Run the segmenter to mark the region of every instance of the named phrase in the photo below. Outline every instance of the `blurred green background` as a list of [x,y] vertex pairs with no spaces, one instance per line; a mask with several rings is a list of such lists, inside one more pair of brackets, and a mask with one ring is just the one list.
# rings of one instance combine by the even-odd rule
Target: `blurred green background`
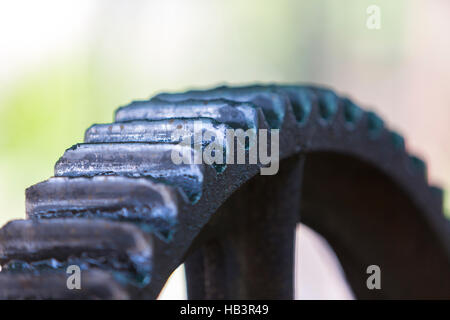
[[[135,99],[145,99],[159,91],[211,86],[222,83],[281,82],[312,82],[330,86],[342,94],[348,94],[364,106],[377,110],[390,126],[404,133],[409,148],[428,160],[431,181],[450,189],[450,131],[448,127],[450,116],[450,40],[447,33],[450,28],[450,2],[445,0],[348,0],[342,1],[324,0],[306,1],[292,0],[270,1],[214,0],[114,1],[110,0],[48,1],[18,1],[0,1],[0,225],[10,219],[24,217],[24,189],[51,176],[55,162],[66,148],[82,140],[85,129],[93,123],[111,122],[114,109]],[[367,6],[377,4],[381,10],[381,30],[371,30],[366,27]]]

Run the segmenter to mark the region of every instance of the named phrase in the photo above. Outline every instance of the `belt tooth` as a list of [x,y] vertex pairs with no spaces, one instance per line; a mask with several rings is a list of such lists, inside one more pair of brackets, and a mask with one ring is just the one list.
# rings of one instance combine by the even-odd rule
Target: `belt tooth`
[[[126,143],[99,143],[97,144],[80,144],[68,149],[55,165],[55,176],[78,177],[89,177],[103,175],[115,175],[133,177],[148,177],[180,187],[190,200],[194,202],[198,200],[201,194],[203,178],[203,165],[193,164],[193,160],[196,158],[197,152],[189,146],[170,144]],[[190,163],[186,163],[176,164],[172,158],[172,153],[178,156],[185,154],[189,159]]]
[[[193,135],[198,129],[200,132],[207,131],[213,134],[217,137],[225,137],[228,126],[210,119],[201,118],[199,119],[174,119],[147,121],[143,120],[136,120],[128,122],[105,124],[97,124],[90,127],[85,134],[85,143],[104,143],[127,142],[181,143],[186,139],[199,138]],[[202,143],[201,139],[200,141],[193,141],[194,143]],[[212,141],[204,141],[203,144],[207,144]]]
[[375,113],[371,111],[367,112],[367,120],[368,132],[369,136],[371,139],[375,139],[379,137],[382,133],[385,128],[384,123],[384,121]]
[[312,89],[304,87],[292,86],[282,86],[278,88],[278,91],[285,93],[289,98],[292,108],[295,117],[299,125],[303,125],[307,123],[309,119],[311,112],[317,105],[317,96]]
[[0,258],[2,262],[14,260],[37,261],[51,258],[62,261],[66,259],[71,255],[80,255],[87,252],[94,257],[100,257],[112,252],[116,252],[128,257],[137,256],[145,257],[149,264],[152,252],[151,245],[151,237],[132,224],[115,222],[98,219],[53,219],[49,220],[13,220],[0,229]]
[[409,155],[410,164],[414,173],[418,173],[424,177],[426,180],[428,176],[427,173],[427,166],[424,160],[415,155]]
[[395,148],[396,149],[400,151],[405,151],[405,141],[404,137],[395,131],[390,131],[390,135],[391,141]]
[[93,217],[144,223],[154,227],[156,232],[167,236],[175,224],[177,217],[177,200],[176,193],[170,186],[153,182],[148,179],[116,176],[97,176],[76,178],[60,177],[55,177],[30,187],[26,191],[26,211],[29,218],[91,217]]
[[273,86],[260,86],[237,87],[219,87],[214,89],[202,91],[194,90],[181,93],[163,93],[156,96],[154,98],[174,102],[192,99],[206,100],[209,99],[224,99],[241,102],[253,102],[257,107],[261,108],[270,127],[278,129],[282,126],[286,110],[287,98],[284,94],[280,92]]
[[81,289],[68,289],[67,284],[67,280],[70,275],[64,272],[36,274],[32,273],[20,273],[0,272],[0,299],[76,299],[96,299],[119,300],[127,299],[131,298],[128,293],[125,287],[120,284],[112,275],[104,271],[98,270],[87,270],[81,272]]
[[6,271],[28,271],[39,272],[65,269],[68,265],[75,264],[81,267],[98,267],[117,270],[126,273],[130,273],[130,279],[137,279],[148,282],[150,278],[153,252],[153,241],[150,233],[145,233],[136,226],[131,224],[114,222],[97,219],[52,219],[39,221],[27,220],[17,220],[7,223],[0,231],[0,261]]
[[149,101],[136,101],[127,106],[119,108],[116,112],[115,117],[116,122],[120,122],[138,120],[150,120],[185,119],[208,118],[235,128],[258,128],[258,112],[256,107],[250,103],[238,103],[221,99],[213,100],[194,100],[170,102],[157,99],[153,99]]

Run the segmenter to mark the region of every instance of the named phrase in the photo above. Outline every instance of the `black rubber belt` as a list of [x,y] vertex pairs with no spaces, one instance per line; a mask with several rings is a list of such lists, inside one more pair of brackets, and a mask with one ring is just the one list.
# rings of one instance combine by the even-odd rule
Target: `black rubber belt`
[[[138,101],[117,110],[115,123],[95,125],[86,130],[85,142],[68,149],[55,166],[55,176],[26,190],[27,220],[12,221],[0,230],[0,298],[156,298],[170,275],[182,262],[186,263],[189,299],[293,299],[294,244],[296,224],[300,221],[322,234],[334,249],[357,298],[450,298],[450,227],[442,212],[442,190],[428,185],[426,167],[423,161],[406,153],[402,136],[385,128],[383,121],[372,112],[363,111],[348,99],[340,97],[329,89],[305,86],[259,86],[245,87],[221,87],[210,90],[158,95],[148,101]],[[171,134],[178,129],[192,130],[195,120],[215,134],[222,134],[228,129],[280,129],[280,168],[277,175],[260,175],[260,164],[232,165],[174,164],[170,157],[172,149],[194,153],[199,151],[179,146]],[[66,267],[72,264],[81,265],[84,285],[82,291],[66,289]],[[381,290],[369,290],[366,286],[366,267],[372,264],[380,265],[383,277]]]

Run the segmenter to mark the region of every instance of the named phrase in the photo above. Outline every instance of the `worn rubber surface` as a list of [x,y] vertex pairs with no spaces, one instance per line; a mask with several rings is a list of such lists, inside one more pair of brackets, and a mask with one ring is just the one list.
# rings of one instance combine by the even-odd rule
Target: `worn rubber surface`
[[[27,220],[10,222],[0,230],[0,298],[156,298],[169,276],[181,263],[186,262],[189,298],[293,299],[293,265],[295,226],[299,221],[313,228],[325,237],[338,255],[349,282],[357,298],[450,298],[450,226],[442,211],[442,190],[428,184],[426,166],[422,160],[407,153],[403,137],[385,127],[384,122],[373,112],[362,110],[350,100],[322,87],[258,85],[247,87],[221,87],[210,90],[158,95],[147,101],[138,101],[117,110],[114,123],[93,125],[85,132],[85,142],[69,148],[55,165],[55,176],[26,190]],[[213,141],[193,137],[195,148],[182,146],[178,143],[191,134],[196,122],[202,124],[203,131],[219,137],[225,135],[227,129],[279,129],[280,168],[277,175],[259,176],[261,164],[174,164],[170,156],[173,150],[195,156]],[[71,264],[80,264],[86,285],[78,292],[65,288],[65,268]],[[365,269],[372,264],[379,265],[382,271],[382,290],[367,290]],[[174,130],[185,130],[183,134],[173,137]],[[226,146],[226,153],[234,152],[234,147]]]

